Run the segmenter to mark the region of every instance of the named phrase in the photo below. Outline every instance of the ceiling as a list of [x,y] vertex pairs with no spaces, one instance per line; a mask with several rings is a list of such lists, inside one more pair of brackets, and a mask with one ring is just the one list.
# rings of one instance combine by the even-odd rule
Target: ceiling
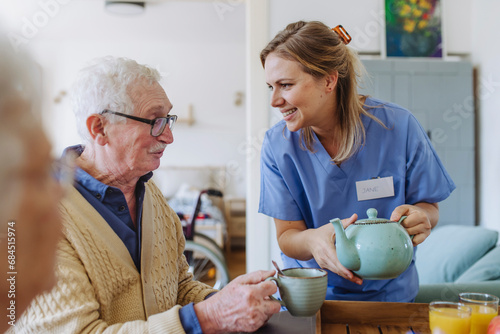
[[[231,0],[232,7],[223,13],[218,12],[214,5],[214,0],[148,0],[145,12],[139,15],[125,16],[109,14],[104,9],[105,0],[72,0],[66,3],[62,1],[58,8],[53,10],[49,18],[44,12],[39,0],[26,0],[20,1],[0,0],[0,21],[7,30],[16,32],[29,42],[64,41],[72,42],[87,41],[109,43],[134,43],[152,41],[187,43],[244,43],[245,29],[245,6],[244,1]],[[37,22],[42,16],[48,18],[43,22]]]

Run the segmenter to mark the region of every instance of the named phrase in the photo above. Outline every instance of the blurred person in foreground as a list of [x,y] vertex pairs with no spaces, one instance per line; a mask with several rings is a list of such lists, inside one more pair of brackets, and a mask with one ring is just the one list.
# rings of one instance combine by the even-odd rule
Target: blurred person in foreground
[[38,98],[39,88],[35,84],[37,68],[24,52],[15,53],[8,43],[0,36],[0,215],[0,265],[2,272],[2,279],[0,283],[0,296],[2,315],[0,322],[0,329],[2,333],[13,326],[34,297],[43,291],[51,289],[55,283],[54,262],[57,243],[61,236],[61,224],[58,206],[62,193],[62,189],[55,179],[52,171],[51,146],[42,128]]
[[73,89],[74,109],[80,134],[85,144],[67,148],[65,152],[74,152],[78,157],[76,161],[75,187],[70,189],[61,206],[65,236],[59,246],[57,272],[59,280],[55,289],[35,301],[21,321],[24,332],[65,333],[211,333],[255,331],[280,309],[279,303],[268,298],[277,290],[275,283],[263,281],[275,271],[259,271],[238,277],[217,293],[209,286],[193,280],[183,253],[185,241],[180,221],[152,180],[152,171],[158,168],[165,148],[173,142],[172,127],[177,117],[171,114],[172,105],[159,82],[160,78],[158,71],[129,59],[107,57],[99,59],[81,71]]

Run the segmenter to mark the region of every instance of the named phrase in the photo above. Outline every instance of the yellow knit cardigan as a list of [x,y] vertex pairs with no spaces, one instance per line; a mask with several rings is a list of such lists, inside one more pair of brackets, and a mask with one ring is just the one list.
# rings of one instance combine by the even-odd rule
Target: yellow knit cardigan
[[76,189],[72,188],[61,204],[61,212],[63,219],[64,237],[58,246],[56,272],[59,281],[54,289],[36,298],[17,323],[14,333],[184,333],[179,317],[179,308],[189,303],[202,301],[207,295],[215,290],[199,282],[193,281],[183,254],[185,242],[181,224],[176,214],[168,205],[159,189],[150,180],[147,184],[143,206],[141,257],[141,275],[137,270],[127,248],[107,223]]

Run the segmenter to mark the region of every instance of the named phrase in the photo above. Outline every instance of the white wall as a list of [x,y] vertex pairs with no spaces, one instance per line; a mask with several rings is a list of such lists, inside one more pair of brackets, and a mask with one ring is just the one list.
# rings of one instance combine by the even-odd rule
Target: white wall
[[[0,15],[7,16],[9,30],[16,41],[32,50],[43,71],[46,101],[44,105],[46,126],[55,144],[55,153],[59,154],[64,147],[81,142],[75,130],[74,119],[68,97],[61,94],[69,90],[77,72],[92,58],[110,55],[127,57],[158,68],[166,78],[162,83],[174,107],[172,112],[178,114],[181,119],[186,117],[189,105],[192,105],[195,122],[192,126],[180,123],[174,129],[174,144],[168,147],[161,165],[190,166],[226,166],[231,180],[225,195],[245,197],[245,111],[244,98],[241,105],[235,105],[238,92],[245,93],[245,4],[234,4],[219,8],[209,1],[171,1],[147,4],[146,12],[141,15],[128,17],[114,16],[104,12],[104,0],[52,0],[22,1],[0,0]],[[53,102],[57,97],[62,97],[59,103]]]
[[260,152],[265,131],[269,128],[269,103],[268,90],[266,89],[264,72],[258,55],[268,42],[269,21],[268,0],[251,0],[246,3],[247,31],[247,92],[248,96],[247,103],[247,140],[248,144],[247,161],[247,198],[246,227],[247,271],[271,268],[270,258],[278,259],[279,255],[272,220],[263,214],[258,213],[260,186]]
[[[341,23],[353,38],[351,45],[360,52],[369,53],[379,53],[381,49],[384,26],[384,0],[366,0],[336,1],[314,0],[270,0],[270,36],[274,36],[278,31],[282,29],[289,23],[300,20],[318,20],[333,27]],[[443,28],[444,38],[448,52],[461,54],[470,52],[472,34],[465,27],[470,27],[470,15],[471,0],[442,0],[444,9]]]

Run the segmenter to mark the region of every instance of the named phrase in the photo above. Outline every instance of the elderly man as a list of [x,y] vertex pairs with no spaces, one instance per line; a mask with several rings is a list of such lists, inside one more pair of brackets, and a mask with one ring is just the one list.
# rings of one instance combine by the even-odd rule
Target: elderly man
[[128,59],[106,57],[99,60],[81,72],[74,88],[74,108],[80,133],[86,144],[67,149],[77,154],[76,184],[61,205],[65,237],[59,245],[57,271],[59,283],[51,292],[36,300],[20,324],[26,332],[75,333],[214,333],[256,330],[280,309],[280,304],[267,298],[277,290],[273,282],[263,281],[275,271],[260,271],[238,277],[218,293],[207,285],[193,280],[183,253],[185,242],[180,221],[151,179],[153,170],[158,169],[165,147],[173,142],[172,126],[177,117],[170,114],[172,105],[158,82],[160,77],[157,71]]
[[62,189],[52,174],[51,146],[43,130],[40,117],[39,102],[37,98],[38,88],[34,84],[35,64],[23,53],[14,53],[0,31],[0,203],[0,266],[2,270],[2,278],[0,282],[0,306],[2,310],[0,325],[0,333],[15,326],[18,319],[34,297],[41,292],[52,288],[55,283],[54,265],[56,246],[61,236],[61,223],[58,206],[62,193]]

